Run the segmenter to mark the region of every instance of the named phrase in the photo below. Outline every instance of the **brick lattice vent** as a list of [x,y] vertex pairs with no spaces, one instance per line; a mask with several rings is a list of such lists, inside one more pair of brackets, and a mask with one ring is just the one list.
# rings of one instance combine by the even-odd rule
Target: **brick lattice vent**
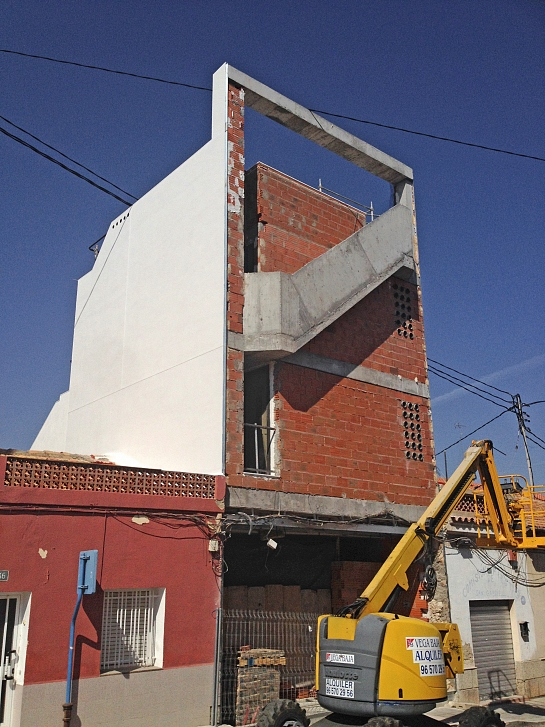
[[155,495],[209,499],[215,499],[215,476],[209,475],[153,470],[146,470],[105,465],[80,464],[8,457],[6,467],[4,486],[72,491],[87,491],[124,494]]
[[401,403],[402,409],[404,435],[404,439],[406,454],[406,458],[420,461],[424,461],[423,450],[420,417],[420,404],[404,401]]
[[398,336],[414,340],[413,313],[413,309],[414,303],[410,289],[395,282],[392,287],[395,307],[395,323],[397,327],[397,332]]

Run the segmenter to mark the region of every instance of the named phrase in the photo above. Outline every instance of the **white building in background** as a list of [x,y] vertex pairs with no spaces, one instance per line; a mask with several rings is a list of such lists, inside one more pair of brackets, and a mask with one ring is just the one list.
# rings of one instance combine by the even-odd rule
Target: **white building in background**
[[[474,545],[477,530],[474,516],[465,512],[452,518],[445,553],[451,620],[458,625],[464,646],[465,672],[456,677],[457,700],[461,702],[473,702],[496,700],[515,695],[531,698],[545,694],[545,621],[541,614],[545,613],[545,553],[536,550],[522,551],[511,551],[500,549],[476,549]],[[465,504],[470,512],[473,508],[473,496],[465,496]]]

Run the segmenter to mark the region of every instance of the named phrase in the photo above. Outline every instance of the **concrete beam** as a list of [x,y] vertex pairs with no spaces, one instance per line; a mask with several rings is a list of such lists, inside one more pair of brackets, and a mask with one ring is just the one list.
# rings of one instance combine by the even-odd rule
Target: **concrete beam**
[[392,275],[414,281],[415,273],[412,238],[412,211],[403,204],[398,204],[345,240],[310,262],[291,275],[280,272],[245,274],[244,350],[248,352],[268,352],[270,359],[294,353],[342,315]]
[[[390,516],[406,523],[416,522],[426,508],[420,506],[391,503],[386,501],[382,502],[315,495],[308,495],[275,491],[228,487],[226,497],[226,512],[250,511],[254,514],[265,513],[277,513],[279,517],[290,514],[345,519],[356,519],[377,518]],[[247,475],[249,487],[254,476]],[[388,525],[385,525],[385,532],[391,532]]]
[[245,89],[245,104],[249,107],[347,160],[359,167],[390,183],[395,185],[404,180],[413,180],[412,169],[394,158],[367,143],[247,75],[229,65],[228,70],[229,79]]
[[429,386],[424,383],[379,371],[359,365],[359,366],[304,351],[299,351],[283,359],[285,362],[300,366],[351,379],[396,391],[405,394],[414,395],[429,399]]

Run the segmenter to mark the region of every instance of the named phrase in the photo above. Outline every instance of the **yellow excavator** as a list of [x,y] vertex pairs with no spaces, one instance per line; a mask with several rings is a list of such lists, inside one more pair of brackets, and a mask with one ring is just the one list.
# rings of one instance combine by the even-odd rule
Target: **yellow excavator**
[[[417,522],[411,525],[360,597],[334,615],[324,615],[319,618],[317,632],[316,683],[318,703],[334,714],[318,722],[314,727],[338,727],[343,724],[367,724],[371,727],[396,727],[405,724],[415,727],[433,722],[425,714],[447,698],[447,679],[464,670],[462,647],[458,626],[450,623],[433,623],[389,612],[402,590],[409,590],[408,570],[426,550],[430,551],[433,542],[479,474],[481,506],[476,512],[478,531],[477,546],[514,549],[545,547],[545,538],[536,532],[533,492],[504,484],[498,475],[494,461],[492,441],[477,441],[466,451],[464,459]],[[296,703],[277,699],[265,707],[258,719],[258,727],[308,727],[308,718]],[[496,713],[484,708],[474,708],[465,727],[484,727],[503,724]]]

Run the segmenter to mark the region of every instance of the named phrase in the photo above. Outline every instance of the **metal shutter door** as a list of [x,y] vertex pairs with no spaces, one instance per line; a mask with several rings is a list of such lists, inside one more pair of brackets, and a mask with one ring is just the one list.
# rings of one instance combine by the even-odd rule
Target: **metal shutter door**
[[505,601],[471,601],[470,606],[470,615],[475,663],[477,668],[479,693],[480,700],[491,700],[513,695],[516,691],[516,679],[513,648],[513,641],[509,611],[509,604]]

